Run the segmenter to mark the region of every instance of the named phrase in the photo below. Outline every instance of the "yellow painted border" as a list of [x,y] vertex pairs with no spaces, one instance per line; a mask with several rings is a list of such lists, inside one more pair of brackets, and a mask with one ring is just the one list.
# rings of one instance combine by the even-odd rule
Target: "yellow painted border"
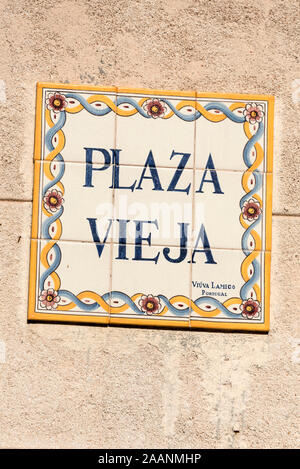
[[39,209],[38,211],[39,205],[39,200],[40,178],[40,162],[35,160],[34,165],[34,172],[33,193],[33,198],[32,219],[31,236],[33,239],[38,237],[38,225]]
[[163,319],[121,318],[114,317],[110,314],[106,316],[99,316],[55,314],[39,313],[35,312],[36,276],[37,272],[38,224],[38,216],[40,173],[40,162],[35,160],[34,171],[32,226],[32,236],[30,252],[29,287],[28,314],[28,320],[80,323],[117,324],[160,327],[188,328],[241,331],[255,331],[268,332],[270,325],[270,285],[271,263],[271,241],[272,207],[273,154],[274,110],[274,96],[263,95],[224,93],[206,93],[165,90],[137,89],[110,87],[105,87],[90,85],[76,85],[57,83],[39,82],[37,86],[35,132],[34,159],[40,161],[42,149],[42,102],[43,88],[52,89],[64,89],[131,94],[142,94],[202,98],[214,98],[256,101],[268,101],[268,114],[267,145],[268,149],[267,158],[266,193],[266,250],[264,254],[265,266],[264,290],[265,310],[265,324],[245,323],[221,323],[210,321],[192,320],[194,319],[180,321]]
[[36,290],[36,286],[37,264],[37,240],[31,240],[30,245],[30,257],[29,280],[29,287],[28,310],[28,320],[35,319],[36,311],[35,313]]
[[[270,95],[251,94],[233,93],[200,92],[191,90],[190,91],[174,90],[148,89],[150,88],[137,88],[117,87],[117,93],[128,94],[132,95],[137,94],[143,94],[152,96],[157,95],[165,96],[184,97],[207,98],[219,99],[246,100],[253,101],[257,100],[262,101],[267,101],[269,105],[274,107],[274,96]],[[274,117],[274,109],[272,115]]]
[[273,102],[274,104],[274,96],[272,95],[251,94],[237,93],[222,93],[210,92],[212,93],[206,92],[200,92],[196,91],[196,97],[199,98],[219,98],[223,99],[242,100],[257,101],[255,100],[262,101],[266,101],[269,103]]
[[186,320],[178,321],[180,320],[174,320],[162,319],[160,320],[147,317],[143,319],[138,317],[134,318],[123,317],[114,317],[111,314],[110,318],[109,325],[135,325],[140,326],[161,327],[187,329],[189,328],[189,319],[187,316]]
[[36,111],[35,130],[35,134],[34,155],[34,159],[41,159],[42,143],[42,124],[43,120],[42,115],[43,102],[42,101],[43,88],[38,82],[36,90]]
[[196,92],[191,90],[191,91],[169,90],[150,89],[146,88],[126,88],[118,87],[117,89],[117,93],[127,94],[131,95],[138,94],[153,96],[159,95],[161,96],[165,96],[184,97],[191,97],[196,98]]
[[116,92],[118,87],[114,86],[104,86],[92,85],[76,84],[62,83],[42,82],[38,82],[37,85],[37,89],[41,88],[42,89],[44,88],[55,89],[53,90],[60,89],[89,91],[110,92]]
[[268,151],[266,157],[267,155],[267,172],[273,172],[273,156],[274,134],[274,115],[275,97],[273,96],[268,96],[264,99],[268,102],[268,117],[267,138],[267,143]]
[[265,217],[265,250],[267,251],[271,251],[272,245],[272,205],[273,183],[273,173],[266,173],[266,193],[265,208],[266,212]]

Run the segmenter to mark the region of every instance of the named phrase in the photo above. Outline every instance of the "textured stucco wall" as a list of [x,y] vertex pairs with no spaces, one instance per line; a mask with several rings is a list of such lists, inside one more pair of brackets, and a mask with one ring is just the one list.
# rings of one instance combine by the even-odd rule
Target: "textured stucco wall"
[[[299,0],[254,0],[250,2],[238,0],[72,0],[59,2],[52,0],[0,0],[0,153],[1,169],[0,192],[0,447],[83,447],[135,447],[212,448],[295,447],[299,442],[297,419],[296,375],[300,360],[300,333],[298,328],[300,269],[299,142],[300,88],[299,49]],[[26,320],[33,167],[32,163],[36,81],[45,81],[178,89],[197,89],[201,91],[263,93],[276,95],[273,219],[273,247],[271,293],[271,331],[268,335],[179,331],[49,324],[27,324]]]

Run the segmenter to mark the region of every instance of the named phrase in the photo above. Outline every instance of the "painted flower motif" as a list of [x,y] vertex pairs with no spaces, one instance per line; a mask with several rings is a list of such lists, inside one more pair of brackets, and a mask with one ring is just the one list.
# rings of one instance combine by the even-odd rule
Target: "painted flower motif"
[[164,103],[160,100],[156,98],[152,98],[150,99],[149,99],[144,103],[143,108],[147,113],[149,117],[155,118],[162,117],[166,114],[167,109]]
[[64,108],[66,108],[68,104],[65,96],[64,95],[57,92],[53,92],[55,93],[48,93],[46,101],[47,107],[51,112],[51,110],[57,113],[64,110]]
[[58,296],[58,292],[51,288],[50,289],[44,290],[40,293],[39,299],[42,308],[46,308],[48,310],[56,309],[58,304],[60,300],[60,296]]
[[47,191],[43,199],[45,208],[49,211],[54,212],[58,211],[61,207],[64,202],[64,200],[62,196],[62,192],[57,190],[58,189],[52,189]]
[[244,219],[251,221],[258,219],[258,218],[262,211],[259,203],[255,200],[251,198],[252,199],[250,199],[244,203],[242,210],[242,215]]
[[152,295],[143,295],[139,301],[139,305],[142,311],[149,315],[157,314],[161,308],[161,304],[159,298]]
[[246,120],[251,124],[260,123],[262,120],[264,114],[262,105],[254,103],[248,103],[245,108],[243,112],[244,115]]
[[258,301],[251,299],[250,299],[243,301],[243,302],[240,306],[242,313],[241,313],[244,318],[251,319],[255,319],[259,317],[261,309],[260,305]]

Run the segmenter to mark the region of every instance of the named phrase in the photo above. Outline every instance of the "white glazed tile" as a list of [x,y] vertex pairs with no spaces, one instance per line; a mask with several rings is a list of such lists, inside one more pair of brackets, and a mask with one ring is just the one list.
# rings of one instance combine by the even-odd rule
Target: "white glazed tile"
[[[194,152],[195,114],[194,97],[181,97],[174,99],[167,96],[159,96],[142,94],[140,95],[129,95],[118,93],[117,99],[118,111],[116,126],[116,148],[121,150],[119,164],[135,165],[144,166],[151,149],[156,166],[167,167],[177,167],[182,160],[182,154],[187,154],[185,168],[193,168]],[[160,100],[161,105],[165,107],[164,116],[155,118],[149,116],[147,110],[147,100]],[[173,112],[171,107],[175,108],[178,115]],[[172,114],[168,119],[163,117]],[[181,107],[178,111],[176,107]],[[186,103],[184,107],[180,106]],[[127,113],[128,115],[121,115]]]
[[[78,162],[85,162],[86,158],[85,148],[100,148],[108,150],[114,148],[115,138],[115,125],[116,115],[114,110],[116,95],[114,91],[101,91],[75,90],[69,89],[66,84],[66,88],[57,90],[46,87],[42,88],[42,111],[41,134],[42,142],[41,151],[37,142],[36,144],[35,153],[35,159],[44,159],[51,158],[53,152],[61,155],[65,161]],[[59,112],[54,112],[49,104],[49,96],[56,92],[60,95],[67,105]],[[54,132],[55,128],[60,129],[60,132]]]
[[[256,246],[255,241],[252,235],[257,233],[260,239],[266,224],[266,216],[264,208],[266,196],[266,182],[269,176],[263,173],[247,174],[235,171],[217,171],[195,170],[195,197],[194,202],[195,206],[194,231],[194,246],[197,241],[201,227],[204,227],[210,247],[232,249],[241,249],[242,245],[252,250],[254,247],[261,250],[261,245]],[[248,196],[242,185],[244,184],[250,194]],[[257,186],[255,193],[251,195],[252,191]],[[247,212],[252,210],[253,214]]]
[[[115,219],[125,220],[129,221],[126,225],[127,242],[134,243],[139,227],[142,231],[139,236],[146,237],[150,235],[152,244],[179,246],[185,235],[187,238],[187,245],[189,245],[192,234],[193,179],[193,171],[188,169],[180,171],[175,169],[159,168],[147,168],[145,172],[143,167],[137,166],[120,166],[115,168],[118,175],[115,182],[114,199]],[[115,224],[114,241],[119,242],[120,231],[117,221]]]
[[[232,100],[197,98],[196,130],[195,149],[195,164],[196,168],[205,168],[209,157],[211,155],[216,169],[244,171],[248,167],[263,153],[263,157],[262,162],[255,168],[261,171],[268,171],[267,166],[266,155],[268,150],[267,141],[267,135],[268,101],[257,101],[257,104],[262,106],[264,115],[262,124],[245,124],[244,110],[248,102],[240,100]],[[247,146],[249,139],[255,135],[259,136],[252,145]],[[209,119],[223,119],[216,122]],[[225,115],[222,109],[226,110],[227,115],[224,119]]]
[[[249,251],[212,249],[192,254],[191,304],[191,327],[200,327],[201,323],[227,323],[237,326],[248,323],[252,325],[265,323],[265,313],[268,306],[265,301],[268,297],[268,292],[270,253],[259,251],[253,253]],[[254,318],[242,316],[242,308],[248,306],[244,303],[249,300],[259,307],[258,316]]]
[[[122,245],[114,244],[112,260],[112,286],[111,315],[110,322],[123,322],[119,320],[127,317],[129,324],[131,320],[160,321],[167,319],[179,323],[186,328],[189,324],[189,301],[191,265],[190,261],[190,250],[181,251],[178,247],[148,246],[144,244],[141,249],[134,245]],[[142,302],[148,295],[150,300],[154,296],[158,308],[156,312],[163,314],[147,314],[142,308]],[[173,263],[166,259],[179,260],[181,254],[182,262]]]
[[[43,319],[43,315],[58,315],[67,320],[71,316],[79,317],[92,318],[103,318],[99,322],[108,322],[111,284],[111,245],[106,245],[100,255],[95,243],[89,243],[40,240],[31,240],[31,257],[37,256],[37,271],[34,280],[36,290],[31,292],[31,299],[34,303],[34,312],[41,314],[40,319]],[[42,305],[41,295],[46,294],[53,295],[53,289],[59,298],[56,308],[48,304]]]
[[[107,236],[107,241],[111,240],[113,227],[110,225],[113,212],[113,191],[112,184],[113,166],[103,170],[103,164],[98,164],[90,165],[75,163],[45,162],[35,161],[40,179],[39,208],[40,216],[37,237],[44,238],[50,236],[54,239],[60,229],[60,222],[62,227],[60,239],[67,240],[93,241],[92,227],[96,232],[102,242]],[[51,200],[58,201],[58,205],[51,205]],[[59,183],[53,184],[57,177],[59,177]],[[57,222],[56,220],[58,213],[62,213]]]

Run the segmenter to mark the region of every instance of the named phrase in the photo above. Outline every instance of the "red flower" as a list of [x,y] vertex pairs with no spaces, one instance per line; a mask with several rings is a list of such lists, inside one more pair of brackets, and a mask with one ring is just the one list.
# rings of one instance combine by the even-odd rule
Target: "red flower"
[[254,124],[257,122],[261,122],[264,114],[262,105],[254,103],[248,103],[245,108],[244,112],[243,113],[245,117],[245,118],[250,124]]
[[55,189],[50,189],[52,190],[47,191],[43,199],[45,208],[49,211],[54,212],[58,211],[64,202],[64,200],[62,196],[62,192]]
[[261,311],[260,305],[258,301],[251,299],[250,299],[243,301],[243,302],[240,306],[242,313],[241,313],[244,318],[250,319],[254,319],[259,317],[260,309]]
[[47,108],[57,113],[63,110],[68,104],[66,99],[64,95],[57,92],[53,92],[55,93],[49,93],[46,100]]
[[39,300],[42,308],[45,308],[49,310],[54,309],[56,309],[58,304],[60,300],[60,296],[58,296],[58,292],[51,288],[50,289],[44,290],[42,291],[40,297],[39,295]]
[[248,220],[251,221],[258,219],[259,215],[260,215],[262,210],[261,211],[260,205],[257,201],[251,198],[243,204],[242,213],[243,218]]
[[161,304],[159,298],[152,295],[143,295],[139,301],[139,307],[140,305],[142,311],[149,315],[157,314],[161,308]]
[[156,98],[151,98],[146,101],[143,106],[144,110],[147,112],[148,116],[155,118],[161,117],[165,114],[167,109],[163,102]]

